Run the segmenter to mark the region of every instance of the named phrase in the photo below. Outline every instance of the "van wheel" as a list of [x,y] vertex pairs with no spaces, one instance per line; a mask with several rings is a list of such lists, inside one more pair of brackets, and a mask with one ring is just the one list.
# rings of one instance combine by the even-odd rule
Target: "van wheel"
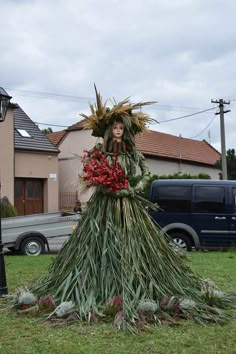
[[183,234],[179,233],[174,233],[170,235],[172,239],[172,245],[176,246],[183,250],[190,251],[192,250],[192,247],[191,242],[187,236]]
[[22,253],[29,256],[37,256],[45,252],[45,244],[43,240],[39,237],[33,236],[35,237],[30,237],[22,241],[20,248],[21,253]]

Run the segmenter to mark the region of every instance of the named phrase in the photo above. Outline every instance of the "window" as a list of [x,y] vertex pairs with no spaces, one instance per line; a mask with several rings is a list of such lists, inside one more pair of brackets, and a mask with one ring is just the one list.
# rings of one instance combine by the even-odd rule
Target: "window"
[[43,193],[42,182],[40,181],[35,181],[34,184],[34,198],[38,199],[42,198]]
[[18,132],[21,136],[26,137],[31,137],[31,136],[26,130],[22,129],[17,129]]
[[157,187],[155,198],[155,202],[166,212],[174,212],[178,213],[187,212],[191,212],[191,203],[192,187],[190,186],[165,186],[161,187]]
[[33,198],[33,192],[34,188],[33,188],[34,186],[32,181],[27,181],[26,184],[26,197],[29,198]]
[[236,211],[236,188],[233,188],[232,190],[233,200],[233,204],[234,214]]
[[225,189],[224,187],[212,186],[197,186],[195,189],[194,211],[204,213],[224,213],[225,211]]
[[26,181],[26,198],[31,199],[38,199],[42,198],[43,190],[42,182],[37,180],[28,180],[30,181]]
[[15,183],[15,198],[23,198],[23,182],[20,180],[16,180]]

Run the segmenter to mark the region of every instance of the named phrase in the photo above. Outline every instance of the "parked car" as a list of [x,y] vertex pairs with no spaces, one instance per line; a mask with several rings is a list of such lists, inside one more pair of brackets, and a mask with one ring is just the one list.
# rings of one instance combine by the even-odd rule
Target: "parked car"
[[161,226],[162,230],[168,234],[177,245],[189,251],[194,247],[196,249],[226,249],[236,246],[236,181],[210,180],[173,180],[157,180],[152,183],[150,191],[149,199],[160,206],[160,210],[150,212],[154,220]]
[[75,226],[78,224],[80,217],[80,213],[64,212],[57,212],[11,217],[2,219],[2,240],[4,247],[5,247],[12,251],[16,251],[29,256],[36,256],[45,252],[46,246],[49,252],[49,245],[48,240],[54,238],[71,235]]

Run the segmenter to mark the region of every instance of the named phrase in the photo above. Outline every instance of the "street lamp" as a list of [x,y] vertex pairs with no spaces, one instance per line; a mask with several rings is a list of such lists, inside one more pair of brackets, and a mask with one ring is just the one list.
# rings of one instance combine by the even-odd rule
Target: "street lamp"
[[[2,235],[1,218],[2,220],[2,204],[0,201],[0,297],[6,295],[8,292],[7,286],[6,277],[5,267],[3,250]],[[12,97],[8,95],[6,91],[2,88],[0,86],[0,123],[4,122],[9,104],[10,104],[10,100]],[[1,197],[1,180],[0,182],[0,199]]]

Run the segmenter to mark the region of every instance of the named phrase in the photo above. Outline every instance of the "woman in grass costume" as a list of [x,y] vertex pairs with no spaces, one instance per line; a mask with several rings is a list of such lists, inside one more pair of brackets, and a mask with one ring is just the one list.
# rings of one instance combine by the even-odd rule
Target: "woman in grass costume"
[[[75,232],[61,250],[52,263],[47,274],[41,279],[34,290],[39,296],[48,294],[53,295],[57,304],[67,301],[74,302],[76,312],[81,319],[89,319],[91,315],[106,315],[108,304],[118,311],[119,326],[136,324],[147,319],[161,323],[163,318],[189,318],[201,321],[206,320],[221,321],[225,314],[218,309],[229,302],[230,298],[220,291],[211,282],[204,282],[190,270],[182,256],[167,243],[166,237],[152,220],[145,208],[148,204],[139,194],[148,179],[148,170],[145,164],[143,155],[135,148],[135,135],[144,131],[146,124],[152,122],[149,116],[140,111],[140,108],[150,103],[131,104],[128,99],[114,105],[110,110],[103,102],[96,90],[97,105],[91,105],[91,116],[84,115],[86,128],[92,129],[94,136],[103,138],[103,143],[95,146],[83,159],[84,167],[82,179],[89,185],[97,186],[91,198]],[[141,171],[139,182],[131,187],[137,168]],[[215,303],[220,306],[214,308]]]

